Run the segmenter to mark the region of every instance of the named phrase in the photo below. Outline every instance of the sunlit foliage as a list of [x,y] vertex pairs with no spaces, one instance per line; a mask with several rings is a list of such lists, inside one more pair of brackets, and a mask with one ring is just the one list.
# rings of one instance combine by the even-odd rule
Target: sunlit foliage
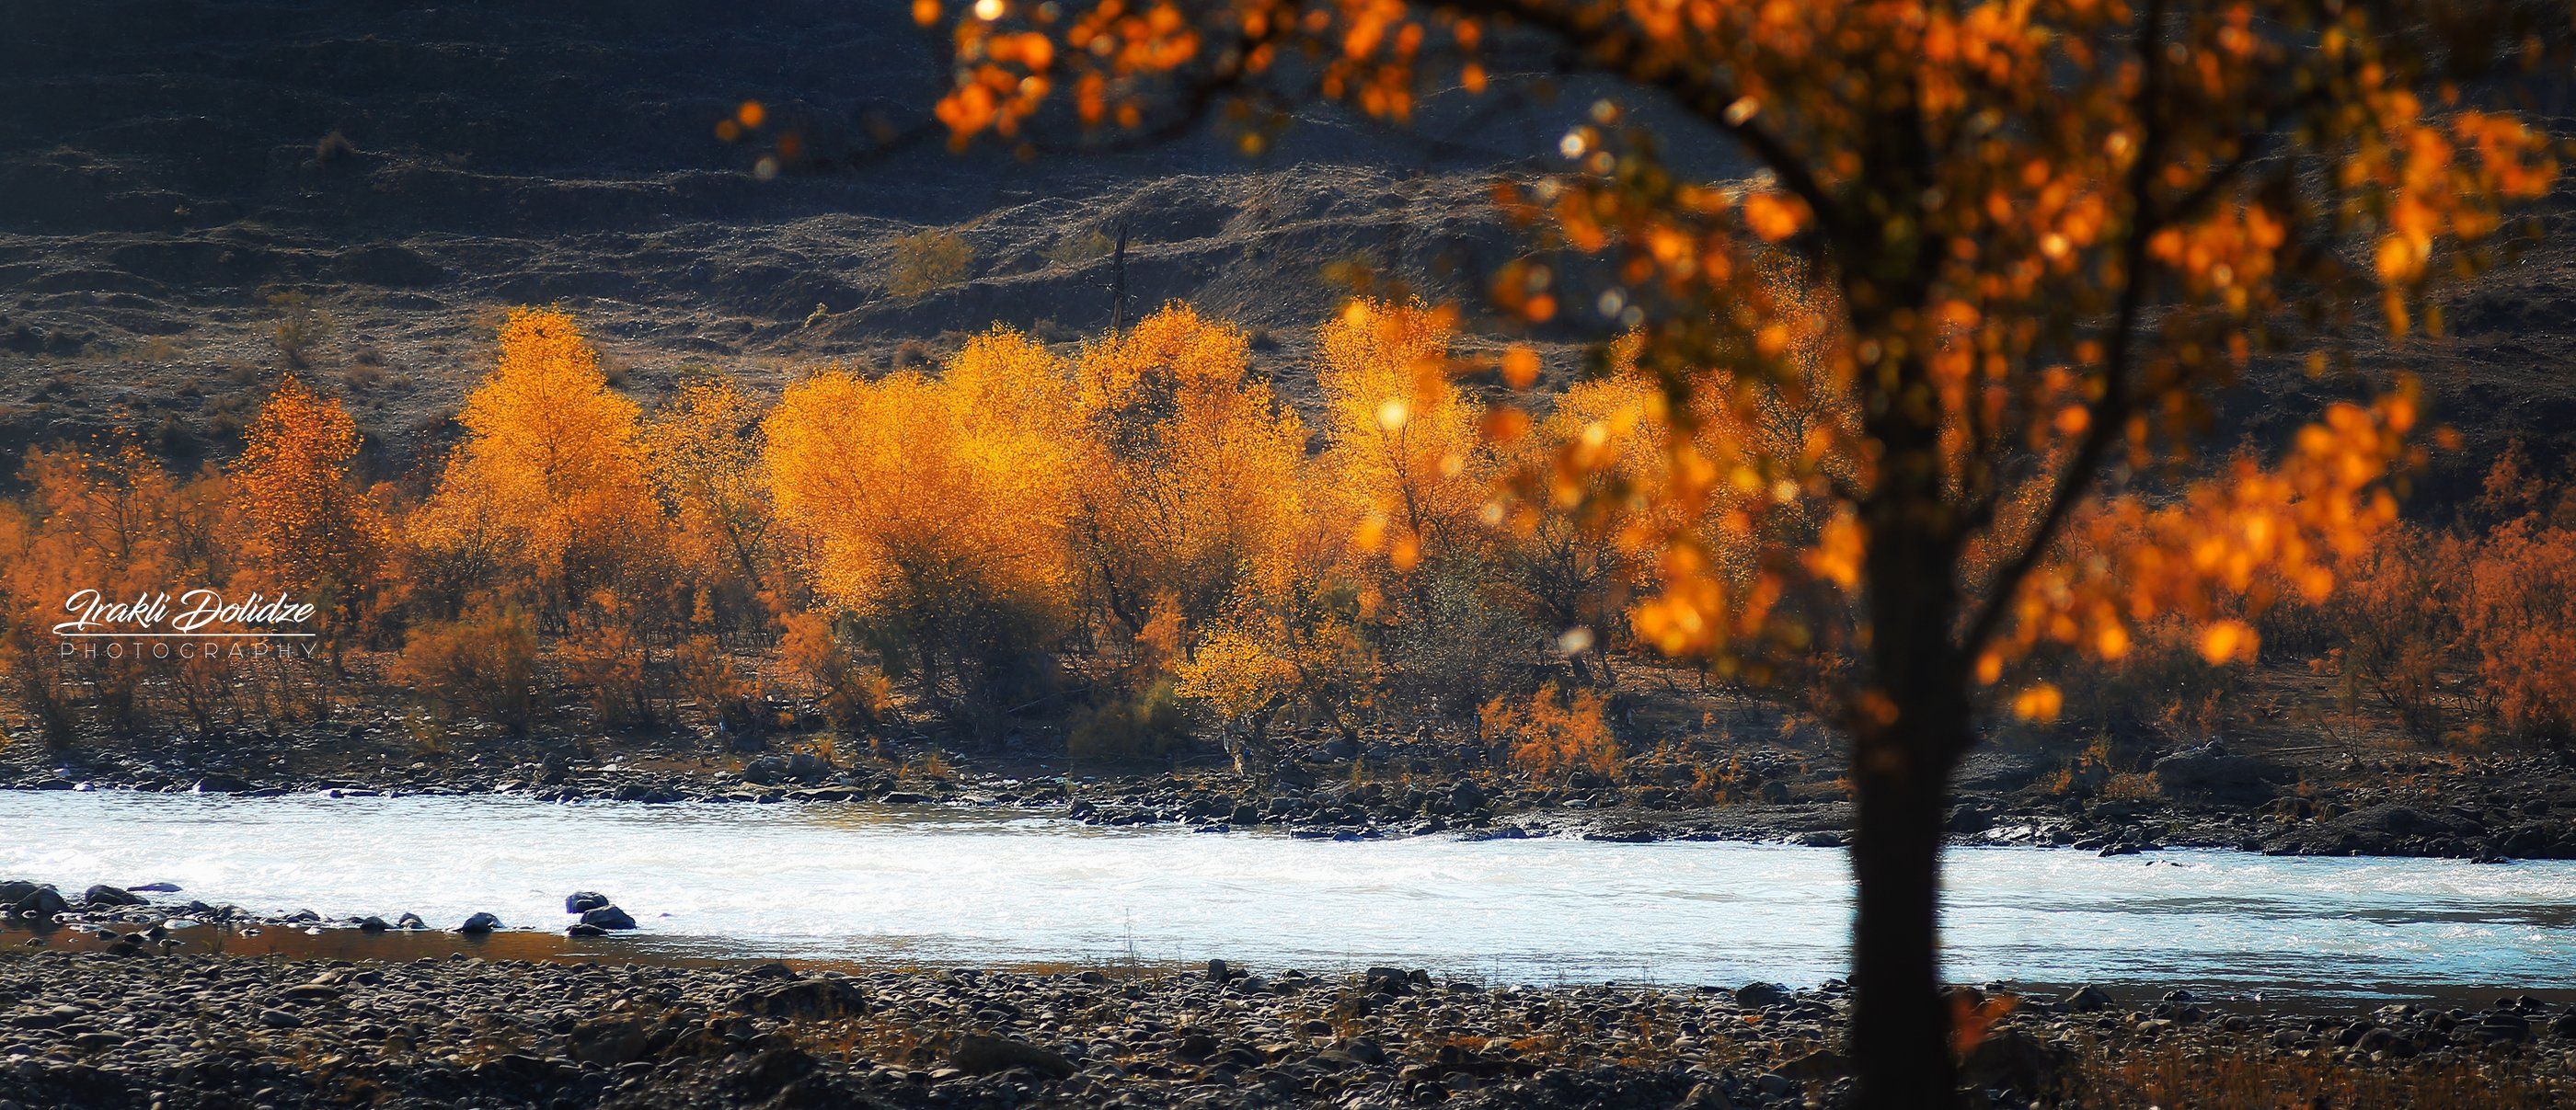
[[524,309],[513,312],[500,330],[497,364],[470,396],[458,420],[468,435],[450,459],[433,497],[412,519],[415,542],[430,553],[470,568],[506,568],[516,574],[490,574],[491,582],[528,589],[527,602],[559,614],[596,589],[619,584],[660,560],[655,545],[663,533],[639,438],[639,407],[611,390],[594,351],[568,315],[550,310]]
[[337,400],[319,396],[291,376],[271,394],[246,433],[243,451],[228,470],[245,535],[241,556],[259,575],[258,584],[268,590],[327,595],[336,603],[328,606],[343,618],[357,613],[359,588],[372,577],[388,541],[388,523],[374,499],[358,486],[350,470],[361,443],[355,422]]
[[758,599],[772,565],[766,483],[761,470],[755,431],[761,410],[730,377],[712,372],[691,375],[645,424],[638,441],[648,475],[669,524],[669,551],[683,573],[691,614],[734,630],[766,613]]
[[1480,409],[1464,397],[1445,373],[1456,324],[1455,311],[1359,299],[1326,324],[1318,338],[1317,380],[1328,412],[1328,461],[1351,511],[1359,513],[1358,545],[1383,554],[1388,567],[1401,575],[1427,560],[1462,555],[1480,541],[1482,512],[1490,497],[1490,454],[1479,432]]
[[882,632],[894,665],[916,671],[929,689],[954,692],[974,703],[1042,678],[1044,648],[1072,618],[1077,576],[1066,534],[1076,508],[1076,462],[1068,372],[1055,357],[1017,332],[998,329],[972,339],[934,378],[905,371],[871,382],[834,369],[791,386],[765,422],[764,467],[780,524],[813,545],[805,573],[824,602]]
[[1163,610],[1189,626],[1221,613],[1241,598],[1277,593],[1299,574],[1299,547],[1308,524],[1305,434],[1300,420],[1279,403],[1266,383],[1250,380],[1248,342],[1241,331],[1174,304],[1127,330],[1086,345],[1075,362],[1086,480],[1078,484],[1072,537],[1101,608],[1127,638],[1140,637]]

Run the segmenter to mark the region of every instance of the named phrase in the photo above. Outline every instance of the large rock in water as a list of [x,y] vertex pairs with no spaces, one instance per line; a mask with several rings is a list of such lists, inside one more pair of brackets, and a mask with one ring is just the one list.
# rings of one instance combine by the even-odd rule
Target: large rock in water
[[466,935],[482,935],[490,933],[501,927],[502,923],[495,915],[487,912],[478,912],[467,918],[457,931]]
[[146,900],[124,889],[104,884],[97,884],[87,889],[82,897],[85,902],[93,906],[129,906],[145,904]]
[[65,912],[68,908],[67,902],[56,889],[50,886],[36,886],[11,906],[11,910],[21,916],[40,920],[48,919]]
[[2158,788],[2168,798],[2202,800],[2233,806],[2262,804],[2276,796],[2281,769],[2261,759],[2229,753],[2220,743],[2213,742],[2159,759],[2151,769]]
[[604,894],[592,891],[579,891],[567,896],[565,900],[565,913],[580,914],[613,904]]
[[604,930],[631,930],[637,928],[637,923],[627,912],[613,905],[602,905],[583,912],[580,919],[581,924]]

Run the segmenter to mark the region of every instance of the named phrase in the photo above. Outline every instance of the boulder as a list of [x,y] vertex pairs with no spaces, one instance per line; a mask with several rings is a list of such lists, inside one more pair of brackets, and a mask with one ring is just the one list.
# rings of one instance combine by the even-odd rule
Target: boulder
[[398,916],[393,925],[397,928],[407,930],[418,930],[427,928],[425,920],[413,913],[406,912]]
[[2158,759],[2152,766],[2152,774],[2160,792],[2170,798],[2208,801],[2224,805],[2257,805],[2274,799],[2282,773],[2279,767],[2259,759],[2231,754],[2220,743],[2214,742]]
[[640,1023],[622,1019],[600,1019],[578,1023],[566,1038],[570,1056],[580,1062],[612,1067],[638,1059],[646,1053],[651,1041],[650,1032]]
[[783,985],[750,992],[737,1002],[737,1008],[749,1013],[778,1017],[826,1018],[865,1015],[869,1005],[859,989],[838,978],[819,977],[790,982]]
[[50,886],[38,886],[11,905],[12,911],[22,916],[37,919],[47,919],[68,911],[68,904],[56,889]]
[[1787,999],[1787,992],[1778,986],[1770,983],[1754,982],[1739,988],[1734,992],[1735,1000],[1740,1007],[1755,1009],[1765,1008],[1779,1004]]
[[631,930],[637,927],[635,920],[625,911],[615,905],[602,905],[582,913],[580,924],[604,930]]
[[124,889],[105,884],[97,884],[87,889],[83,896],[84,902],[92,906],[132,906],[145,904],[146,900]]
[[590,891],[579,891],[566,896],[564,904],[566,913],[580,914],[611,905],[611,900],[601,893]]
[[375,933],[387,931],[391,926],[380,916],[369,915],[358,922],[358,928],[364,932]]
[[1059,1079],[1073,1075],[1078,1068],[1060,1053],[1028,1042],[1003,1037],[970,1033],[958,1036],[950,1052],[950,1061],[960,1070],[971,1074],[984,1075],[1015,1069],[1025,1069],[1045,1077]]
[[466,919],[457,931],[466,935],[484,935],[502,927],[501,920],[489,912],[478,912]]
[[1978,1041],[1961,1062],[1962,1077],[1979,1088],[2014,1090],[2026,1094],[2048,1093],[2058,1090],[2057,1075],[2065,1060],[2064,1052],[2024,1032],[2007,1029],[1993,1032]]
[[2063,1001],[2069,1011],[2079,1013],[2089,1013],[2101,1011],[2111,1005],[2112,1000],[2107,993],[2092,985],[2086,985],[2078,988],[2069,994]]

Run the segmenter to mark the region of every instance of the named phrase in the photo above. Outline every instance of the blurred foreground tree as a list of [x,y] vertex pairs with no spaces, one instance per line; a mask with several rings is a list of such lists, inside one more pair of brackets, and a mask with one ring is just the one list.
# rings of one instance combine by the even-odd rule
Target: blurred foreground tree
[[[960,143],[986,135],[1030,150],[1049,119],[1132,134],[1178,134],[1230,106],[1251,150],[1301,102],[1328,98],[1403,123],[1426,92],[1487,88],[1486,48],[1503,36],[1553,49],[1560,67],[1614,77],[1676,126],[1636,126],[1631,106],[1605,100],[1561,142],[1567,172],[1502,190],[1502,202],[1588,268],[1526,260],[1496,275],[1499,305],[1535,323],[1594,306],[1626,329],[1632,373],[1656,387],[1664,466],[1622,466],[1578,437],[1556,459],[1582,507],[1605,500],[1653,510],[1616,534],[1646,569],[1630,620],[1650,643],[1743,682],[1806,682],[1852,740],[1857,898],[1852,1049],[1868,1106],[1951,1102],[1952,1020],[1938,993],[1936,919],[1946,786],[1990,704],[2047,717],[2061,699],[2033,670],[2051,656],[2121,657],[2144,621],[2187,619],[2210,660],[2252,658],[2254,616],[2280,592],[2331,593],[2331,561],[2395,515],[2390,489],[2417,417],[2411,386],[2328,407],[2277,458],[2186,469],[2221,397],[2259,351],[2307,346],[2356,326],[2439,330],[2422,297],[2429,280],[2483,263],[2516,204],[2542,197],[2557,172],[2546,140],[2496,108],[2516,62],[2529,69],[2575,42],[2564,5],[2414,0],[2026,0],[1977,4],[1905,0],[977,0],[955,22],[956,83],[937,111]],[[1723,144],[1750,164],[1741,182],[1695,180],[1660,155],[1693,144]],[[1809,424],[1796,441],[1698,434],[1713,419],[1752,428],[1799,407],[1858,414]],[[1377,524],[1399,563],[1432,537]],[[1793,358],[1801,331],[1830,337],[1810,358]],[[949,18],[937,0],[918,0],[924,24]],[[1518,356],[1503,369],[1524,382],[1536,360]]]

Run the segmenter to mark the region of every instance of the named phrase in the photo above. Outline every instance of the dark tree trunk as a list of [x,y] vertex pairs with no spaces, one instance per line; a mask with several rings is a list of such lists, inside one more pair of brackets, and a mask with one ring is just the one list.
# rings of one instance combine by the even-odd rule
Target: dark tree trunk
[[1865,742],[1856,770],[1856,820],[1851,855],[1858,891],[1854,931],[1852,1048],[1861,1086],[1861,1106],[1873,1108],[1945,1107],[1955,1104],[1955,1069],[1950,1044],[1950,1017],[1940,993],[1938,918],[1947,772],[1946,759],[1927,766],[1907,756],[1872,758],[1870,752],[1921,752],[1949,744],[1949,737],[1907,735],[1914,730],[1899,727]]

